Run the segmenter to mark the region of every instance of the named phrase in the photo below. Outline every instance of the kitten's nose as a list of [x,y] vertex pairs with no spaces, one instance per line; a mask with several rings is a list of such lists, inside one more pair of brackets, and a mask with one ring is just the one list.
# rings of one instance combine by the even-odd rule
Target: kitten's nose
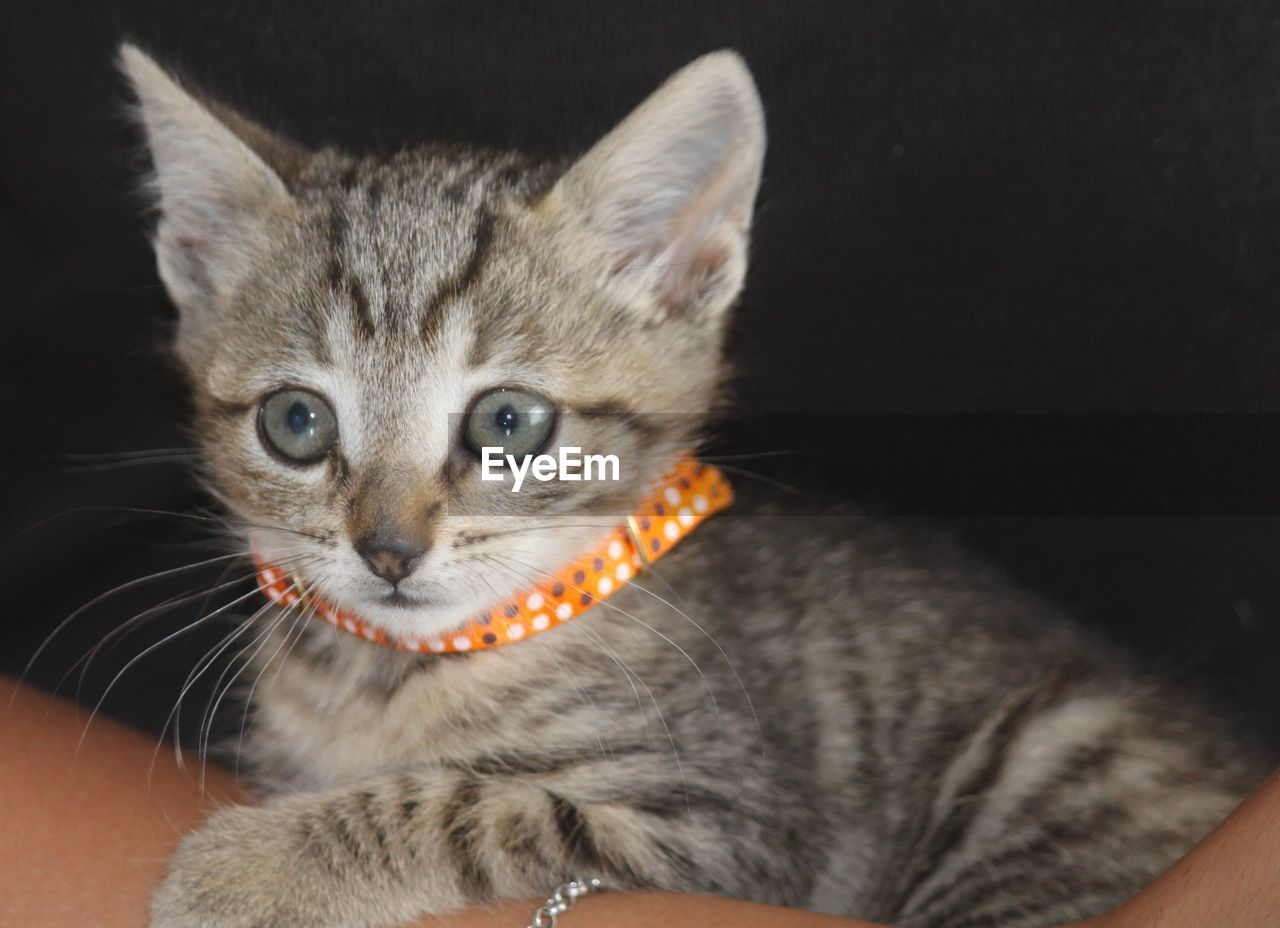
[[413,570],[417,561],[426,550],[426,546],[415,543],[399,535],[386,536],[371,533],[362,537],[355,547],[356,551],[362,556],[374,574],[394,585],[407,577]]

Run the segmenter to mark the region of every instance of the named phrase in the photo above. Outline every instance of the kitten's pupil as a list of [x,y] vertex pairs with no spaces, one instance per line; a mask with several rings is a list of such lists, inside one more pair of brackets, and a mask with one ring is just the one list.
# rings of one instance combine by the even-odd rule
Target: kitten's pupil
[[495,413],[494,420],[498,429],[502,431],[505,436],[510,437],[514,431],[519,425],[519,414],[513,406],[509,404],[503,406]]
[[328,403],[321,397],[301,389],[285,388],[269,395],[260,402],[258,422],[260,437],[269,449],[292,464],[312,464],[322,459],[339,436],[336,417]]
[[540,451],[552,433],[555,421],[555,408],[548,400],[534,393],[514,388],[498,388],[482,394],[473,401],[465,426],[463,437],[470,450],[480,457],[483,448],[501,446],[506,454],[521,457]]
[[311,427],[315,415],[306,404],[300,401],[295,401],[287,411],[286,420],[291,431],[295,434],[301,434]]

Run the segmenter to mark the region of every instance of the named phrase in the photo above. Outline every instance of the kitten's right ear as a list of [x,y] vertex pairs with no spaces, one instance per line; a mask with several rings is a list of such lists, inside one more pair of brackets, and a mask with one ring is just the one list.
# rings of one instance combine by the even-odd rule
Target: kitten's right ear
[[547,214],[567,217],[569,228],[579,233],[570,246],[575,254],[585,255],[606,287],[649,318],[719,319],[739,292],[745,275],[749,229],[765,151],[764,112],[750,73],[737,53],[722,51],[703,56],[675,74],[563,175],[541,206]]
[[280,176],[259,153],[276,144],[271,134],[233,113],[189,94],[146,53],[127,43],[121,46],[118,60],[138,99],[138,111],[154,164],[154,182],[160,213],[154,242],[160,274],[190,336],[207,325],[211,311],[232,292],[261,249],[270,247],[265,238],[264,220],[292,207],[293,200]]

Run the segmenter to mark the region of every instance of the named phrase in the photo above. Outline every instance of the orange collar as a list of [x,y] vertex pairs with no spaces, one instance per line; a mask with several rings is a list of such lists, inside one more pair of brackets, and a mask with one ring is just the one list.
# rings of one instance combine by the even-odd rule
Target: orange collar
[[634,515],[612,531],[596,546],[538,585],[492,605],[451,633],[423,638],[395,637],[351,612],[301,590],[302,581],[285,570],[257,559],[257,582],[265,596],[285,607],[304,599],[318,617],[364,639],[401,650],[421,652],[454,653],[494,648],[543,632],[585,612],[617,591],[648,565],[665,554],[709,516],[728,506],[733,498],[731,486],[718,469],[684,457],[657,482],[654,492],[640,502]]

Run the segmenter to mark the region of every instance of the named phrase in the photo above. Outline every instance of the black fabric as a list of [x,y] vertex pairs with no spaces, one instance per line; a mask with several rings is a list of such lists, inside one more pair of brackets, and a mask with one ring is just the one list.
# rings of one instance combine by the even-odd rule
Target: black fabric
[[[184,391],[162,350],[171,312],[156,279],[136,180],[144,160],[111,62],[116,42],[128,35],[220,97],[307,142],[383,148],[418,140],[466,140],[563,154],[586,146],[676,68],[707,49],[737,47],[755,72],[769,114],[770,150],[749,287],[734,335],[739,405],[718,449],[727,454],[789,453],[736,459],[739,466],[806,489],[871,500],[890,513],[931,516],[1091,622],[1224,701],[1279,747],[1280,697],[1272,684],[1280,636],[1280,506],[1271,479],[1280,464],[1280,186],[1280,11],[1272,2],[844,2],[467,3],[389,2],[8,2],[0,41],[0,253],[4,258],[0,381],[5,399],[0,574],[5,600],[0,669],[16,673],[60,618],[115,584],[207,554],[203,522],[78,506],[193,511],[206,503],[181,465],[126,466],[65,455],[183,446]],[[106,710],[158,730],[188,669],[230,626],[178,636],[132,666],[106,701]],[[135,588],[90,609],[37,660],[32,679],[52,687],[91,643],[149,604],[216,579],[218,566]],[[130,657],[195,618],[198,601],[162,617],[96,659],[80,698],[93,702]],[[209,673],[187,699],[188,732],[215,683]]]

